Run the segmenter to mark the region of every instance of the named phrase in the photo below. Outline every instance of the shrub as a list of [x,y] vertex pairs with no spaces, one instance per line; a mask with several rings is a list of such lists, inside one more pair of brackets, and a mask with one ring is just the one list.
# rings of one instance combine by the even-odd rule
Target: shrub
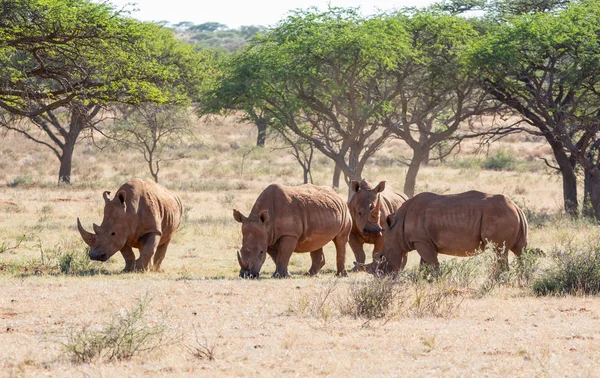
[[8,187],[14,188],[16,187],[25,186],[29,186],[33,185],[33,180],[31,176],[18,176],[14,178],[12,182],[8,184]]
[[536,295],[593,295],[600,294],[600,247],[595,246],[589,247],[578,246],[570,243],[566,247],[553,250],[551,254],[553,262],[553,266],[548,270],[538,279],[534,281],[532,288]]
[[59,250],[56,253],[57,266],[61,274],[80,275],[95,273],[97,269],[91,265],[91,261],[86,250]]
[[366,281],[356,281],[352,283],[349,289],[349,297],[347,302],[343,303],[341,309],[343,315],[349,315],[368,319],[381,318],[385,317],[391,309],[395,299],[399,293],[395,288],[395,284],[392,278],[388,277],[378,277],[376,276]]
[[167,326],[166,318],[154,325],[148,323],[145,315],[151,299],[146,296],[137,301],[133,307],[122,315],[118,314],[111,316],[112,320],[99,331],[93,331],[86,328],[72,331],[63,347],[68,356],[76,363],[85,363],[97,360],[110,361],[127,359],[138,353],[157,349],[172,343],[179,338],[166,336]]
[[489,156],[483,161],[482,168],[490,170],[494,170],[501,171],[505,170],[508,171],[515,170],[517,165],[517,161],[510,151],[500,150],[494,154]]
[[449,317],[456,313],[463,301],[463,297],[457,295],[456,288],[442,281],[438,281],[431,284],[422,281],[416,283],[413,287],[414,293],[411,300],[404,310],[408,314],[417,318],[430,317]]

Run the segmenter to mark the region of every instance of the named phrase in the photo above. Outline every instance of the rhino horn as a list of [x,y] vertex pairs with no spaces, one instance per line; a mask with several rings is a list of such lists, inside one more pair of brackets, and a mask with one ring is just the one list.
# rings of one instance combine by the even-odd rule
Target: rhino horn
[[369,220],[370,221],[374,223],[379,223],[380,207],[380,199],[378,195],[374,208],[371,210]]
[[81,223],[78,217],[77,219],[77,223],[78,229],[85,243],[89,245],[90,247],[95,242],[96,236],[93,234],[86,231],[81,224]]
[[238,261],[240,265],[240,266],[243,270],[247,270],[248,268],[248,264],[246,264],[243,260],[239,251],[238,250],[237,255]]
[[93,225],[93,229],[96,234],[99,234],[101,230],[99,226],[94,223]]

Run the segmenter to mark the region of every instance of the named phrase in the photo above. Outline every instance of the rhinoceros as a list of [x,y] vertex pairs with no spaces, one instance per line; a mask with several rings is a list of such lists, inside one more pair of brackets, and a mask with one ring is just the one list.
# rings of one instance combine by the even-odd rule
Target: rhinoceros
[[519,257],[527,244],[528,227],[526,218],[521,210],[506,196],[488,194],[477,191],[470,191],[465,193],[450,195],[441,195],[425,192],[419,194],[405,202],[395,213],[388,216],[386,222],[389,228],[386,234],[382,251],[375,257],[372,263],[364,266],[369,273],[393,273],[405,268],[408,251],[417,250],[421,258],[421,263],[433,266],[435,270],[439,270],[438,254],[457,256],[472,256],[481,248],[485,248],[488,243],[494,243],[498,259],[497,269],[508,269],[508,249]]
[[406,195],[394,191],[390,188],[386,188],[386,181],[381,181],[376,187],[365,180],[360,181],[351,181],[351,187],[352,191],[348,201],[348,205],[352,218],[353,224],[349,239],[349,243],[357,262],[361,263],[365,263],[365,253],[363,247],[364,244],[374,244],[373,255],[378,254],[383,247],[384,238],[384,234],[387,229],[386,219],[389,214],[393,214],[407,199]]
[[293,252],[310,252],[312,264],[307,274],[314,275],[325,265],[323,246],[333,240],[336,250],[337,275],[346,275],[345,264],[346,245],[351,228],[351,218],[346,204],[342,198],[330,188],[316,186],[309,184],[294,187],[271,184],[258,197],[248,217],[243,216],[237,209],[232,210],[234,219],[242,224],[242,249],[237,255],[240,268],[240,277],[257,278],[268,253],[277,266],[273,277],[288,277],[288,263]]
[[[101,226],[93,225],[94,233],[87,232],[77,217],[78,229],[84,241],[90,246],[89,255],[91,260],[105,261],[120,250],[126,262],[124,271],[143,270],[148,270],[153,255],[153,270],[159,271],[170,241],[181,222],[182,216],[182,204],[179,198],[164,187],[149,180],[133,179],[120,187],[111,201],[109,197],[110,191],[104,191],[103,196],[105,203],[103,220]],[[141,256],[136,260],[132,248],[138,248]]]

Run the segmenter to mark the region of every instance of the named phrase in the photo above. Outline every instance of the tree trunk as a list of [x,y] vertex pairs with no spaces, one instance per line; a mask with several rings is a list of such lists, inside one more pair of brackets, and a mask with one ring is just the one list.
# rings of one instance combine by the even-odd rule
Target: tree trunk
[[594,166],[593,168],[584,170],[584,199],[582,212],[584,216],[591,218],[600,219],[600,172],[598,168]]
[[548,141],[552,147],[555,158],[559,166],[561,172],[563,184],[563,190],[564,208],[567,214],[571,216],[578,216],[578,210],[577,185],[577,180],[573,165],[564,151],[560,142],[555,141],[551,135],[552,139]]
[[71,140],[69,137],[65,142],[60,159],[60,164],[58,180],[59,184],[62,183],[70,184],[71,180],[72,160],[75,144],[75,140]]
[[154,168],[154,163],[152,154],[150,154],[149,157],[148,161],[149,167],[150,172],[155,182],[158,183],[158,176],[159,168],[158,161],[156,164],[156,171]]
[[416,179],[421,165],[423,161],[424,155],[423,151],[415,149],[413,152],[413,156],[408,168],[405,178],[404,192],[410,199],[414,196],[416,184]]
[[[430,156],[430,149],[428,148],[423,152],[423,156],[421,160],[421,165],[425,166],[429,164]],[[419,143],[423,143],[427,141],[429,139],[429,135],[423,131],[420,131],[420,134]],[[431,129],[431,128],[432,127],[428,128]]]
[[264,147],[266,138],[266,135],[268,123],[266,118],[258,118],[256,122],[256,125],[258,129],[257,139],[256,143],[257,147]]
[[339,188],[340,184],[341,169],[336,164],[334,170],[332,186],[334,188]]
[[421,164],[421,165],[425,166],[429,165],[430,155],[430,149],[427,149],[424,153],[423,158]]

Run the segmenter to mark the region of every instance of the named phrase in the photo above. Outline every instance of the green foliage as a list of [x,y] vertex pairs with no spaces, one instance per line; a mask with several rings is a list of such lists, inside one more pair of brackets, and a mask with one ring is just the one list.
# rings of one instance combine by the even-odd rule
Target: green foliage
[[184,99],[190,91],[201,79],[202,58],[189,46],[175,39],[171,32],[153,24],[136,21],[107,2],[98,3],[86,0],[11,0],[3,3],[0,25],[0,107],[10,112],[22,115],[37,115],[49,110],[66,105],[76,98],[85,104],[92,103],[102,104],[113,101],[136,103],[141,101],[178,102]]
[[552,258],[553,266],[542,274],[539,278],[534,281],[532,288],[535,294],[540,295],[596,295],[600,294],[600,249],[595,242],[590,243],[583,244],[569,243],[561,247],[553,249],[550,254]]
[[506,150],[499,150],[494,154],[489,156],[484,160],[482,164],[482,168],[490,170],[503,171],[511,171],[516,169],[517,165],[517,160],[511,152]]
[[17,187],[22,187],[31,186],[33,183],[33,179],[31,176],[27,175],[25,176],[18,176],[13,179],[8,185],[8,186],[12,188]]
[[95,361],[110,361],[127,359],[138,353],[155,350],[171,343],[177,339],[166,335],[168,328],[166,319],[163,319],[156,324],[152,324],[146,315],[151,299],[146,296],[136,301],[138,302],[123,314],[114,314],[108,324],[104,325],[102,329],[97,331],[86,328],[71,331],[67,341],[62,344],[67,355],[76,363],[87,363]]
[[195,47],[205,50],[210,50],[220,52],[230,53],[238,50],[247,44],[252,38],[260,33],[266,33],[266,28],[262,26],[250,25],[242,26],[238,29],[230,29],[226,25],[216,22],[207,22],[202,24],[196,25],[191,22],[184,21],[171,26],[181,33],[180,36]]
[[59,249],[56,253],[56,263],[60,273],[70,275],[84,275],[95,274],[99,270],[97,266],[93,266],[89,257],[87,249]]

